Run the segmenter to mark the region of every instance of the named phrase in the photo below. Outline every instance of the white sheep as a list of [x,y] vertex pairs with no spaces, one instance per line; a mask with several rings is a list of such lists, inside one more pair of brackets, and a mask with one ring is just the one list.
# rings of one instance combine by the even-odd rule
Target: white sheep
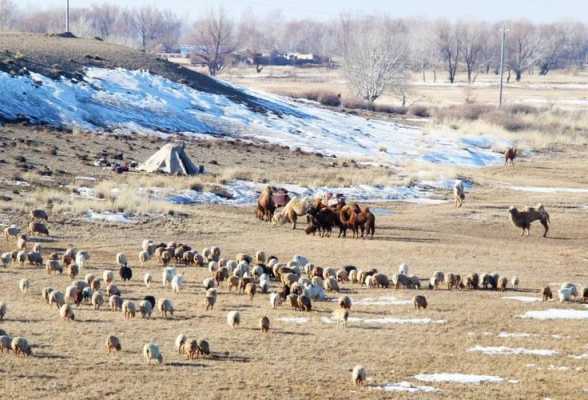
[[204,278],[203,285],[206,290],[207,290],[211,288],[215,288],[217,287],[217,283],[215,279],[213,278],[206,278],[205,280]]
[[114,275],[113,271],[109,270],[105,270],[103,273],[103,280],[108,284],[112,283],[114,279]]
[[150,344],[145,344],[143,349],[143,353],[145,361],[149,364],[153,361],[157,362],[158,364],[162,364],[163,362],[163,356],[160,351],[160,349],[158,345],[154,343],[148,343]]
[[11,344],[11,348],[14,353],[18,356],[21,355],[26,356],[30,356],[32,353],[31,347],[26,339],[22,337],[16,337],[12,339]]
[[158,301],[157,306],[158,304],[158,309],[163,317],[167,319],[167,314],[169,313],[172,317],[173,315],[174,309],[173,304],[170,299],[160,298]]
[[238,265],[237,261],[233,260],[228,260],[225,266],[226,267],[228,272],[231,273],[232,273],[236,270]]
[[5,268],[9,266],[11,264],[12,260],[12,254],[9,252],[5,252],[0,255],[0,266],[4,267]]
[[399,266],[399,273],[400,275],[404,275],[408,276],[409,272],[409,266],[407,264],[403,263]]
[[265,274],[261,274],[259,282],[261,290],[261,293],[266,293],[269,291],[270,285],[270,280],[269,275],[264,273]]
[[59,310],[65,303],[65,298],[62,292],[55,290],[54,290],[50,293],[49,298],[49,304],[51,305],[55,305]]
[[117,253],[116,256],[116,263],[119,267],[122,266],[126,266],[128,263],[127,256],[122,253]]
[[172,290],[176,293],[179,293],[183,286],[184,282],[183,276],[181,275],[177,275],[172,278],[171,286]]
[[348,277],[351,283],[358,283],[358,274],[357,270],[351,270]]
[[18,226],[13,224],[8,227],[4,229],[4,235],[7,241],[10,238],[17,238],[21,231],[21,230]]
[[518,289],[519,285],[519,280],[518,276],[513,276],[512,280],[511,281],[512,286],[514,289]]
[[305,264],[303,269],[305,274],[308,276],[311,276],[312,272],[315,267],[316,266],[312,263],[309,263]]
[[232,328],[236,328],[240,323],[240,313],[237,311],[230,311],[227,315],[227,321],[228,325]]
[[26,250],[27,243],[27,239],[25,235],[20,235],[17,240],[17,244],[16,245],[18,250]]
[[19,266],[24,266],[24,265],[27,260],[27,251],[25,250],[19,250],[17,254],[16,261],[21,265]]
[[143,300],[139,305],[139,312],[140,312],[143,319],[149,319],[151,316],[153,308],[150,302],[146,300]]
[[50,287],[44,287],[41,292],[42,298],[45,300],[46,304],[50,304],[49,302],[51,293],[55,290],[54,289]]
[[76,255],[75,260],[75,264],[79,266],[79,268],[84,268],[87,264],[87,263],[90,259],[90,255],[88,252],[84,251],[78,251]]
[[7,310],[7,306],[5,302],[0,302],[0,321],[3,320],[6,314]]
[[441,283],[442,284],[445,280],[445,275],[443,272],[439,271],[435,271],[430,279],[429,286],[433,289],[437,289]]
[[61,317],[65,320],[75,320],[75,315],[72,308],[69,304],[63,304],[60,309],[59,312]]
[[365,368],[360,365],[358,365],[353,368],[352,375],[352,380],[355,385],[361,385],[365,383],[367,375]]
[[278,293],[271,293],[270,296],[270,303],[272,307],[272,308],[276,309],[277,308],[281,305],[282,301],[281,297],[280,296]]
[[124,314],[124,319],[127,320],[133,318],[135,318],[136,310],[136,305],[132,301],[126,300],[125,300],[122,305],[122,310]]
[[65,288],[65,299],[66,303],[75,303],[77,298],[80,291],[78,287],[74,285],[71,285]]
[[576,285],[572,283],[566,282],[561,285],[560,290],[563,289],[570,289],[570,296],[575,298],[576,297],[578,296],[578,292],[577,287]]
[[155,250],[155,245],[153,241],[152,240],[144,239],[142,243],[142,250],[146,252],[150,256],[152,256]]
[[184,345],[187,341],[188,339],[185,335],[181,334],[179,335],[178,335],[175,341],[175,348],[178,353],[178,354],[182,354]]
[[152,282],[152,275],[149,273],[145,273],[144,276],[143,280],[146,286],[147,287],[149,288]]
[[299,266],[305,266],[311,263],[310,262],[306,257],[299,255],[295,255],[294,257],[293,255],[292,261],[296,263],[298,267]]
[[169,282],[170,285],[173,279],[175,275],[176,277],[176,269],[173,267],[165,267],[162,273],[162,287],[166,287]]
[[94,292],[92,296],[92,304],[95,310],[98,310],[104,303],[104,298],[101,292],[97,291],[98,292]]
[[18,283],[18,287],[22,294],[27,294],[30,289],[31,285],[30,281],[27,279],[21,279]]
[[109,305],[111,309],[112,312],[121,311],[122,309],[122,298],[118,295],[111,295],[109,298]]
[[142,266],[148,261],[151,259],[151,255],[148,251],[142,250],[143,251],[139,252],[139,260]]

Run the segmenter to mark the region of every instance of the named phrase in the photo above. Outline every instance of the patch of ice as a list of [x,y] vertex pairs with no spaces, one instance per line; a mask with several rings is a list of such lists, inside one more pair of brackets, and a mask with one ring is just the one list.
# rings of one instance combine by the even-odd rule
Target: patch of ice
[[[416,325],[437,324],[445,324],[448,322],[445,320],[433,320],[429,318],[399,318],[393,317],[371,318],[366,318],[350,317],[347,322],[352,322],[360,324],[373,325],[386,325],[390,324],[407,325],[412,324]],[[336,323],[336,320],[331,317],[321,317],[321,322],[331,324]]]
[[558,354],[558,352],[553,350],[537,349],[515,348],[511,348],[503,346],[497,347],[486,347],[478,345],[474,347],[467,350],[469,352],[478,352],[489,355],[523,355],[546,356],[554,356]]
[[104,212],[100,213],[89,210],[87,213],[87,219],[90,221],[96,221],[112,223],[117,224],[133,224],[138,222],[130,218],[127,214],[118,212]]
[[458,373],[433,373],[431,374],[421,374],[415,375],[415,379],[426,382],[451,383],[471,384],[490,383],[499,383],[504,382],[503,378],[497,376],[483,375],[466,374]]
[[308,322],[309,320],[309,318],[301,317],[281,317],[276,320],[289,323],[300,324],[304,324]]
[[410,300],[399,299],[393,296],[381,296],[383,297],[367,298],[353,300],[353,305],[373,305],[377,306],[394,305],[407,305],[412,304],[412,301]]
[[417,393],[421,392],[426,393],[436,392],[440,390],[430,386],[420,386],[414,385],[409,382],[400,382],[398,383],[390,383],[374,386],[372,386],[373,388],[389,392],[400,392]]
[[503,338],[525,338],[534,336],[538,336],[540,335],[525,333],[511,333],[503,331],[502,331],[496,336]]
[[537,193],[588,193],[588,189],[582,188],[574,188],[552,187],[543,187],[521,186],[509,186],[508,188],[512,190],[519,191]]
[[504,299],[517,301],[527,303],[539,302],[543,299],[537,297],[525,296],[503,296],[502,298]]
[[96,178],[94,177],[80,176],[76,176],[75,179],[76,180],[94,181],[96,181]]
[[588,359],[588,353],[582,353],[584,354],[574,355],[570,355],[569,357],[576,359],[582,360],[583,359]]
[[544,310],[534,311],[529,311],[518,317],[521,318],[527,319],[546,320],[581,320],[588,319],[588,311],[579,310],[573,309],[548,309]]

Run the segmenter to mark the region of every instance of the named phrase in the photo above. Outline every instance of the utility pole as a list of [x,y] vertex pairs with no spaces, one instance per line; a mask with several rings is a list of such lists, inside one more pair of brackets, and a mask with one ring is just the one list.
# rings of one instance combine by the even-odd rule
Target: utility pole
[[70,32],[70,1],[68,0],[66,0],[66,21],[65,19],[66,24],[66,28],[65,32]]
[[502,34],[501,48],[500,67],[500,75],[499,98],[499,107],[503,106],[502,105],[503,99],[503,79],[504,71],[505,53],[506,31],[506,24],[503,25]]

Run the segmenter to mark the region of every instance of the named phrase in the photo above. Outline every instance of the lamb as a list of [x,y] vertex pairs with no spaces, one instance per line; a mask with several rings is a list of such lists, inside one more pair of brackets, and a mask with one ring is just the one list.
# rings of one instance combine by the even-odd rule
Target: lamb
[[127,256],[122,253],[117,253],[116,256],[116,263],[119,267],[126,266],[128,263]]
[[105,348],[106,347],[106,352],[110,353],[113,351],[121,351],[122,348],[118,337],[111,335],[107,337]]
[[461,208],[463,204],[465,199],[465,195],[464,182],[460,180],[456,180],[454,185],[453,187],[453,191],[455,203],[455,207],[457,208]]
[[183,276],[181,275],[177,275],[173,277],[171,283],[171,287],[174,292],[175,293],[179,293],[183,286],[184,282]]
[[240,323],[240,315],[238,311],[232,311],[228,313],[227,318],[227,322],[230,327],[231,325],[231,328],[236,328]]
[[94,310],[99,310],[99,308],[103,305],[104,301],[103,294],[97,291],[98,292],[94,292],[92,296],[92,300],[91,300]]
[[359,365],[358,365],[353,368],[352,375],[352,382],[356,385],[362,385],[365,383],[367,374],[365,368]]
[[11,344],[12,338],[4,333],[0,335],[0,353],[9,352],[10,352],[11,348]]
[[44,299],[47,304],[49,304],[49,301],[50,295],[54,290],[53,288],[49,287],[44,287],[41,292],[42,298]]
[[69,276],[72,280],[76,278],[79,273],[79,269],[77,265],[75,264],[70,264],[67,268],[67,272]]
[[308,296],[304,295],[300,295],[302,296],[298,296],[298,307],[301,311],[305,311],[310,312],[312,308],[311,300]]
[[152,303],[146,300],[143,300],[139,305],[139,311],[143,319],[149,319],[151,316],[153,308]]
[[145,344],[143,350],[143,354],[145,361],[149,364],[153,361],[154,361],[161,365],[163,362],[163,356],[160,351],[160,349],[158,345],[154,343],[148,343],[150,344]]
[[245,287],[245,293],[250,297],[250,301],[253,301],[256,291],[256,286],[254,282],[249,282],[251,283],[247,283]]
[[25,295],[27,294],[30,289],[30,287],[31,285],[29,280],[27,279],[21,279],[18,283],[18,287],[22,294]]
[[211,288],[207,290],[206,295],[206,311],[211,310],[213,310],[213,308],[216,302],[217,296],[217,291],[215,288]]
[[519,285],[519,280],[518,276],[513,276],[511,280],[511,284],[513,288],[514,289],[518,289]]
[[340,290],[339,286],[335,277],[329,277],[329,279],[325,280],[325,290],[339,292]]
[[260,320],[260,328],[263,333],[265,333],[269,332],[270,326],[270,321],[268,317],[267,316],[263,316]]
[[62,292],[55,290],[50,293],[49,298],[49,304],[52,305],[54,304],[59,310],[65,303],[65,298]]
[[103,273],[103,280],[108,284],[112,283],[114,279],[114,276],[113,271],[109,270],[105,270]]
[[125,264],[119,268],[119,275],[122,281],[130,281],[132,278],[132,274],[133,276],[132,270],[129,266]]
[[59,261],[57,260],[48,259],[46,262],[45,268],[48,274],[50,275],[54,272],[59,272],[60,274],[63,273],[63,267]]
[[165,288],[169,282],[170,286],[174,276],[176,276],[176,269],[173,267],[165,267],[162,273],[162,286]]
[[44,235],[49,236],[49,231],[47,227],[42,223],[33,221],[29,224],[28,229],[28,233],[32,235],[33,234],[40,234]]
[[152,275],[149,273],[145,273],[144,276],[143,280],[146,286],[147,287],[149,288],[152,282]]
[[69,304],[65,304],[63,305],[62,305],[59,312],[62,319],[67,320],[71,320],[71,321],[75,320],[75,315],[72,308]]
[[75,264],[77,264],[80,268],[84,268],[88,265],[87,264],[90,259],[90,255],[88,252],[84,251],[80,251],[76,253],[75,260]]
[[141,252],[140,250],[138,257],[142,267],[143,266],[144,266],[146,262],[150,260],[151,259],[151,255],[148,251],[142,250]]
[[542,293],[542,297],[544,302],[552,299],[553,297],[553,295],[550,287],[548,286],[547,286],[543,288]]
[[3,231],[6,241],[8,241],[10,237],[16,239],[20,233],[21,231],[19,227],[15,225],[12,225],[6,228]]
[[11,342],[11,348],[12,350],[15,354],[17,356],[21,355],[26,356],[30,356],[32,355],[32,351],[30,346],[28,342],[25,338],[21,337],[14,337]]
[[508,283],[508,278],[506,277],[502,277],[499,282],[499,289],[500,291],[504,291],[507,289]]
[[160,312],[163,318],[168,318],[167,314],[169,313],[172,317],[173,316],[174,310],[173,304],[172,304],[171,300],[163,298],[158,300],[158,309]]
[[127,320],[133,318],[135,318],[136,310],[136,305],[132,301],[126,300],[125,300],[122,305],[122,310],[124,314],[124,319]]
[[337,328],[341,325],[343,325],[343,327],[346,327],[349,316],[349,310],[347,309],[342,308],[340,309],[336,309],[332,314],[337,323]]
[[7,311],[7,307],[6,303],[2,302],[0,302],[0,321],[4,319],[5,316]]
[[521,236],[529,236],[531,224],[536,221],[540,222],[544,228],[544,232],[543,237],[546,238],[549,230],[550,217],[542,204],[538,204],[535,208],[531,207],[527,207],[524,211],[520,211],[512,205],[509,209],[509,214],[511,222],[514,226],[522,229]]
[[271,293],[270,296],[270,303],[273,309],[277,309],[281,304],[282,303],[282,299],[280,295],[277,293]]
[[48,221],[48,216],[47,212],[41,209],[35,209],[30,212],[30,216],[32,220],[41,220]]
[[112,312],[121,311],[122,307],[123,300],[122,299],[119,295],[111,295],[109,298],[109,304]]
[[413,304],[415,308],[417,311],[421,309],[426,309],[428,305],[427,301],[425,297],[426,296],[419,295],[417,295],[413,297]]

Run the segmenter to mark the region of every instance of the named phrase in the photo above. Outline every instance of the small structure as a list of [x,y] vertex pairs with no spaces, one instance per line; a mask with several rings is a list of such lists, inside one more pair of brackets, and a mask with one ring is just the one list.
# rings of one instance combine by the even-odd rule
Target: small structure
[[205,172],[203,166],[195,165],[188,156],[185,151],[185,146],[183,143],[179,144],[175,143],[169,143],[164,146],[138,167],[138,170],[149,172],[161,172],[174,175],[193,175]]

